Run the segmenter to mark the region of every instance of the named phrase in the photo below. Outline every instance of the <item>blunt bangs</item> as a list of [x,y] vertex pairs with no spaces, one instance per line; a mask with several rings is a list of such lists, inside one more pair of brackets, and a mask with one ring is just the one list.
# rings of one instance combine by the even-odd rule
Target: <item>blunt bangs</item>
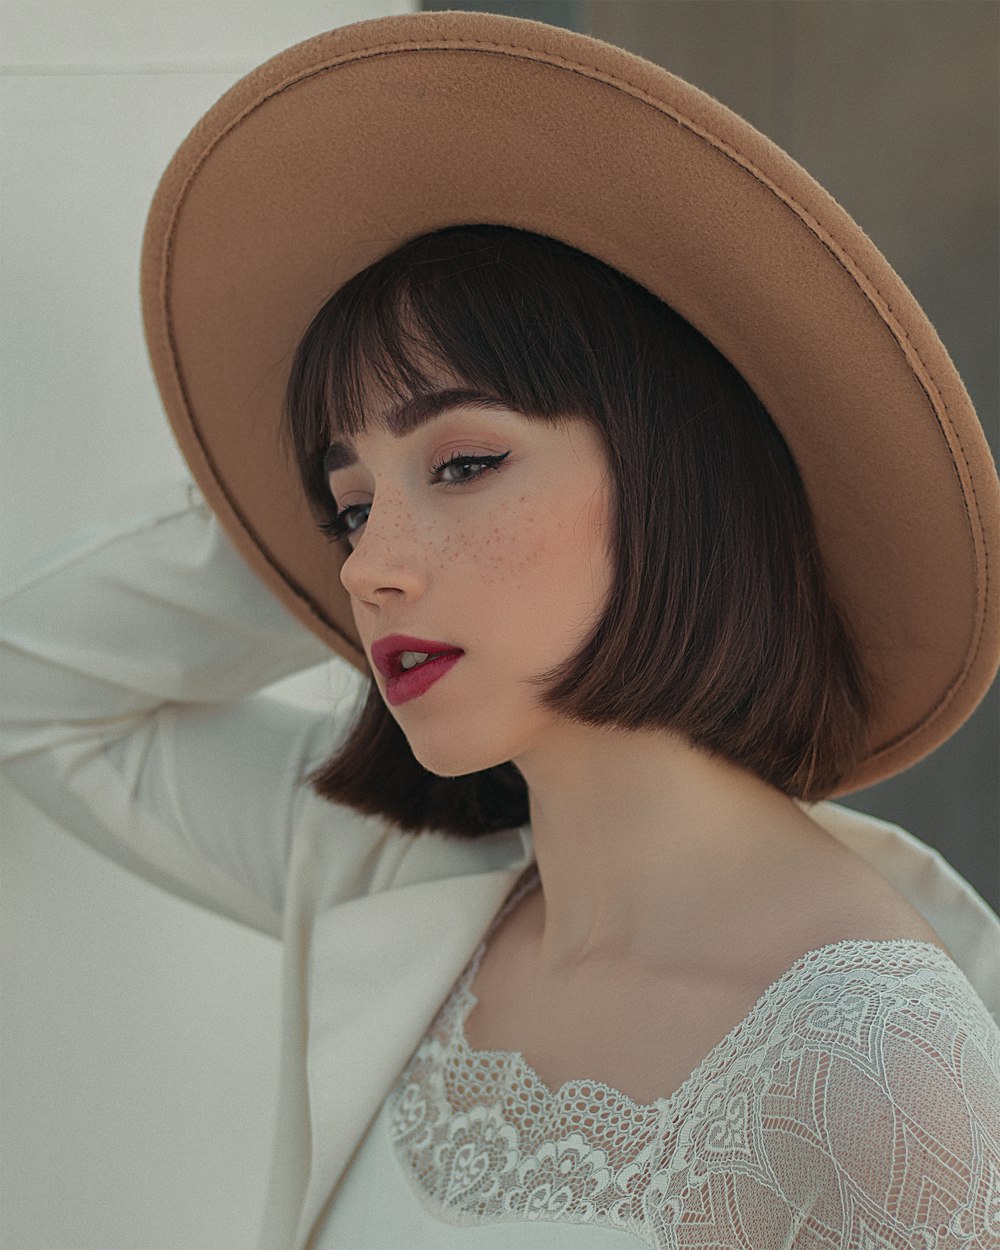
[[[593,342],[594,298],[603,286],[603,303],[626,315],[629,303],[619,285],[628,279],[571,246],[520,229],[485,226],[454,227],[416,238],[351,279],[317,313],[299,344],[286,393],[284,430],[314,510],[325,515],[330,507],[322,457],[332,437],[354,438],[366,430],[374,407],[393,407],[451,384],[486,394],[528,418],[558,422],[568,415],[585,416],[599,427],[605,380],[597,350],[608,336]],[[591,270],[567,306],[567,280],[577,266]],[[623,335],[615,356],[629,349]],[[655,298],[633,283],[648,301]]]
[[[536,680],[539,702],[572,721],[627,730],[665,729],[753,773],[792,797],[813,801],[827,795],[865,753],[873,691],[848,624],[830,595],[804,488],[789,448],[750,386],[717,349],[681,316],[638,283],[576,248],[528,230],[469,224],[417,237],[354,276],[318,311],[297,348],[286,393],[283,431],[314,514],[328,519],[332,506],[323,461],[330,439],[363,433],[373,412],[451,386],[480,391],[528,418],[556,422],[575,417],[588,420],[601,432],[613,488],[608,544],[615,582],[602,618],[576,654]],[[526,783],[512,762],[460,777],[439,777],[419,765],[372,677],[361,714],[338,752],[309,778],[319,795],[369,814],[383,814],[408,833],[430,830],[466,838],[525,824],[529,813]]]

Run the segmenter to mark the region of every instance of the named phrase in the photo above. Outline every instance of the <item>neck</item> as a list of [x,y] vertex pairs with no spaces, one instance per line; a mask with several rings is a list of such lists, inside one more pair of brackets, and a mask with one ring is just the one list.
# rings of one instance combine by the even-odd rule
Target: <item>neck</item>
[[712,940],[724,944],[738,938],[740,909],[751,907],[764,886],[809,847],[829,842],[829,836],[791,799],[747,771],[695,748],[663,729],[628,733],[573,723],[514,761],[528,784],[532,835],[542,889],[531,909],[529,927],[540,970],[563,975],[604,964],[649,969],[674,964],[689,953],[693,959]]

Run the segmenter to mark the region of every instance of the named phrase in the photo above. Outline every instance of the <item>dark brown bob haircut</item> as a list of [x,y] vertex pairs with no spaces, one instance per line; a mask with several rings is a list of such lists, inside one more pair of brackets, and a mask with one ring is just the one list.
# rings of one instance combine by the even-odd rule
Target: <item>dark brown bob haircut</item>
[[[577,653],[538,680],[540,704],[576,722],[632,730],[660,727],[753,773],[791,797],[814,801],[827,795],[865,754],[873,692],[849,626],[829,593],[807,498],[792,455],[768,413],[741,375],[712,344],[656,295],[594,257],[555,239],[520,229],[486,224],[451,227],[414,238],[354,276],[317,313],[297,348],[286,393],[284,430],[316,519],[329,522],[335,511],[322,463],[331,439],[364,431],[370,385],[399,402],[440,388],[438,371],[532,419],[553,422],[583,416],[601,431],[615,488],[610,549],[616,581],[602,618]],[[512,761],[455,778],[433,774],[417,761],[372,676],[363,709],[337,753],[308,778],[318,795],[368,814],[385,815],[406,832],[433,830],[464,838],[526,824],[530,816],[526,782]]]

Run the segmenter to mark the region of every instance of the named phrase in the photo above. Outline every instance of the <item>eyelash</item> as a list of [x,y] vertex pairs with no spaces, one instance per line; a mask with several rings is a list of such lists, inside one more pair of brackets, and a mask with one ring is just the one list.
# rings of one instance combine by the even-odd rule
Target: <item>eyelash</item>
[[[445,486],[462,486],[478,480],[483,474],[492,470],[499,470],[501,463],[511,454],[507,452],[500,455],[488,456],[457,455],[432,466],[430,472],[432,477],[448,467],[459,464],[465,465],[478,464],[487,466],[468,477],[440,483]],[[342,542],[347,540],[352,533],[357,533],[360,526],[353,530],[349,529],[345,518],[356,509],[365,508],[371,505],[349,505],[329,519],[318,523],[318,527],[331,541]]]

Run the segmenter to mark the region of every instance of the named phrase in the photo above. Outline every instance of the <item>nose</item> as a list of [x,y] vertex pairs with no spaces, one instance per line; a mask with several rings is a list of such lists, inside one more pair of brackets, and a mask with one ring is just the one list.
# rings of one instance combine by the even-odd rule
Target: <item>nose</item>
[[394,596],[418,597],[425,589],[426,579],[413,536],[413,528],[404,515],[405,509],[391,509],[373,504],[363,527],[340,570],[340,580],[350,595],[356,599],[376,605]]

